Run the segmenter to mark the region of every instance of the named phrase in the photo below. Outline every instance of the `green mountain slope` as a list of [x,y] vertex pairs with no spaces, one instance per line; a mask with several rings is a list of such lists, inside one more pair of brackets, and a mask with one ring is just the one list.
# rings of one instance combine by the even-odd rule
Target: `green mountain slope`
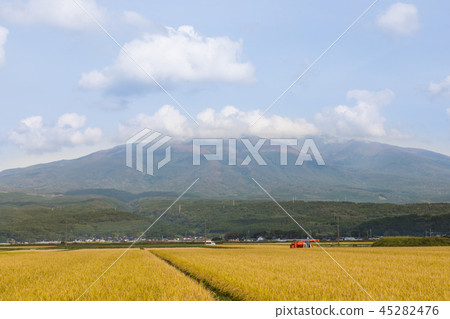
[[[187,195],[202,198],[267,199],[265,195],[252,179],[256,180],[278,199],[285,200],[295,198],[305,200],[347,200],[351,201],[403,203],[412,202],[450,202],[450,157],[422,150],[402,148],[383,144],[351,141],[343,143],[328,143],[317,141],[318,147],[326,163],[326,166],[317,166],[315,162],[306,162],[301,166],[293,165],[299,152],[292,150],[288,153],[288,166],[280,166],[279,147],[264,144],[260,153],[267,163],[267,166],[258,166],[253,159],[248,166],[240,165],[249,152],[238,143],[237,166],[228,166],[228,152],[224,152],[225,161],[207,161],[203,158],[200,166],[192,166],[192,145],[185,143],[172,145],[172,161],[156,172],[154,176],[145,175],[134,169],[125,166],[125,147],[121,146],[108,150],[101,151],[78,159],[61,161],[0,172],[0,191],[17,191],[38,194],[58,194],[68,192],[72,194],[82,194],[87,190],[97,189],[98,195],[103,188],[105,193],[123,191],[122,196],[135,196],[128,194],[148,192],[152,196],[176,196],[198,177],[200,179]],[[161,158],[163,154],[161,149],[155,156]],[[108,194],[119,198],[119,194]]]

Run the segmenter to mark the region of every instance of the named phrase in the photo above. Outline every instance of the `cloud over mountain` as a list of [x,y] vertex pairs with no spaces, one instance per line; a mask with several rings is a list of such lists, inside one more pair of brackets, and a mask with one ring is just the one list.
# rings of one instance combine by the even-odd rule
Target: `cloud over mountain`
[[386,135],[386,131],[384,125],[385,119],[380,112],[381,108],[391,103],[395,95],[391,90],[387,89],[382,91],[374,92],[363,90],[352,90],[347,92],[347,98],[356,100],[355,106],[340,105],[326,109],[316,115],[316,121],[323,131],[334,136],[342,138],[382,137]]
[[[153,114],[140,114],[129,120],[119,124],[119,135],[121,140],[124,141],[137,132],[144,128],[148,128],[159,131],[180,139],[198,138],[202,137],[207,138],[226,138],[248,136],[271,137],[302,137],[319,133],[315,125],[302,118],[294,118],[284,117],[277,115],[267,115],[260,117],[262,112],[258,110],[242,111],[233,106],[226,106],[219,111],[208,108],[198,113],[195,117],[199,125],[198,126],[184,115],[177,109],[170,105],[165,105]],[[252,123],[258,118],[261,118],[253,126]]]

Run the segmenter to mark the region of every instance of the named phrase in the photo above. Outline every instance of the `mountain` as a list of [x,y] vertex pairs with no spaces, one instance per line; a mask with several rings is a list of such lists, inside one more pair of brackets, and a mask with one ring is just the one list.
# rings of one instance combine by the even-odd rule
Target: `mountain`
[[[299,155],[297,150],[289,149],[287,156],[288,166],[280,166],[280,146],[271,146],[267,141],[261,148],[259,152],[268,165],[262,166],[257,165],[254,159],[246,166],[241,164],[249,153],[245,146],[238,140],[237,147],[237,165],[233,166],[228,165],[228,152],[225,147],[222,161],[208,161],[202,158],[199,166],[192,166],[192,143],[184,143],[172,144],[172,160],[151,177],[125,165],[125,146],[118,146],[114,148],[97,152],[74,160],[65,160],[22,168],[0,171],[0,190],[9,192],[14,191],[36,194],[86,194],[94,192],[114,192],[118,196],[132,197],[144,192],[147,196],[174,197],[181,193],[198,177],[199,180],[186,195],[201,198],[219,198],[268,199],[267,195],[254,183],[252,177],[277,199],[288,200],[294,198],[310,201],[315,200],[406,203],[411,202],[450,202],[450,157],[425,150],[406,148],[372,142],[350,141],[339,143],[328,143],[322,140],[315,140],[326,165],[320,167],[315,161],[305,162],[300,166],[293,165]],[[164,149],[155,152],[156,160],[164,157]],[[202,149],[202,153],[213,152],[209,147]]]

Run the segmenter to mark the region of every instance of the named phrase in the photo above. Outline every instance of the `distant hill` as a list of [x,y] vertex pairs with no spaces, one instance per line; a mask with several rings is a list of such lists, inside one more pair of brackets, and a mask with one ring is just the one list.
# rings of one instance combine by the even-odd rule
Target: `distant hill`
[[[300,200],[313,201],[329,200],[334,201],[381,202],[403,203],[414,202],[450,202],[450,157],[436,153],[418,149],[403,148],[385,144],[354,141],[339,143],[328,143],[316,140],[317,145],[326,164],[320,167],[314,162],[306,162],[301,166],[293,166],[298,154],[296,150],[290,150],[288,154],[288,166],[280,166],[279,148],[265,144],[261,149],[260,153],[267,163],[267,166],[258,166],[253,159],[248,166],[229,166],[227,162],[228,152],[224,153],[224,161],[206,161],[203,157],[201,166],[192,166],[192,146],[189,142],[172,145],[172,161],[151,176],[147,175],[125,166],[125,146],[119,146],[112,149],[100,151],[74,160],[65,160],[23,168],[0,171],[0,191],[16,191],[34,194],[83,194],[96,193],[128,200],[142,193],[155,197],[175,197],[197,178],[201,178],[187,195],[192,197],[203,198],[268,199],[251,178],[255,178],[262,185],[277,199],[288,200],[294,197]],[[238,143],[238,165],[249,154],[244,147]],[[155,155],[162,157],[162,151]]]
[[[66,225],[69,240],[92,238],[117,239],[128,237],[136,238],[164,212],[173,203],[173,198],[148,197],[144,194],[135,194],[129,201],[96,194],[46,196],[35,196],[17,193],[0,193],[0,243],[9,241],[30,242],[50,240],[64,240]],[[431,204],[384,204],[341,202],[319,202],[289,201],[280,203],[298,222],[314,236],[337,238],[337,216],[339,216],[340,236],[397,236],[401,235],[422,236],[432,230],[433,235],[450,235],[450,204],[437,203]],[[206,222],[208,237],[223,236],[227,233],[237,233],[242,237],[287,238],[303,238],[307,235],[271,200],[235,200],[183,198],[168,211],[146,234],[146,238],[160,239],[162,237],[203,236]],[[122,193],[109,192],[124,197]]]

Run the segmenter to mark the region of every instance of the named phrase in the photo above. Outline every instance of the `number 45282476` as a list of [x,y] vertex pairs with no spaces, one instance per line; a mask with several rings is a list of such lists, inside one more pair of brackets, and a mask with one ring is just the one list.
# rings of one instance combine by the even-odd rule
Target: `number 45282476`
[[379,311],[382,315],[385,315],[389,316],[393,315],[397,316],[402,315],[438,315],[439,311],[438,306],[418,306],[420,307],[412,306],[382,306]]

